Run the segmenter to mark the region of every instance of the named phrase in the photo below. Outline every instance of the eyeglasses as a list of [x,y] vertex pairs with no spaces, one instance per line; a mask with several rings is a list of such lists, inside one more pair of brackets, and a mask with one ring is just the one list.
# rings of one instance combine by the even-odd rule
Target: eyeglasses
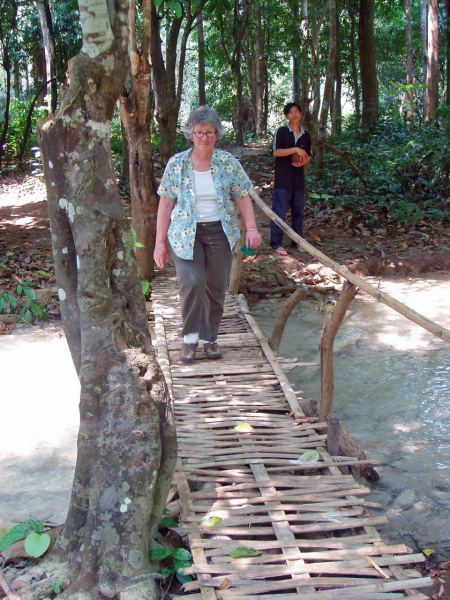
[[216,132],[210,131],[204,132],[198,131],[194,131],[193,134],[194,135],[199,139],[201,139],[205,136],[209,139],[210,139],[216,135]]

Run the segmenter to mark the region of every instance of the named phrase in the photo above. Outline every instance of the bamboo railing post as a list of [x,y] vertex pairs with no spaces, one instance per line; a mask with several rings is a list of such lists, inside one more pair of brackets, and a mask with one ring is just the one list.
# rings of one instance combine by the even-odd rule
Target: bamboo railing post
[[353,273],[318,250],[297,234],[281,219],[272,211],[254,190],[251,190],[250,195],[261,210],[297,243],[302,248],[308,253],[318,259],[321,263],[330,268],[347,280],[367,293],[388,306],[435,335],[445,341],[450,342],[450,330],[438,324],[417,312],[411,308],[370,284],[362,278]]
[[345,316],[347,309],[357,292],[357,288],[351,283],[346,281],[333,311],[325,321],[321,332],[319,345],[320,357],[320,364],[321,386],[319,412],[319,422],[327,422],[332,414],[332,409],[334,386],[333,351],[334,340],[341,324]]
[[270,340],[270,344],[273,350],[278,353],[280,344],[287,321],[294,307],[304,299],[307,293],[307,289],[299,287],[286,299],[282,303],[275,321]]
[[231,268],[230,275],[229,285],[228,289],[230,294],[235,295],[239,292],[239,285],[243,260],[243,255],[240,249],[244,243],[245,239],[245,228],[243,219],[241,215],[238,215],[238,220],[241,233],[240,239],[234,251]]

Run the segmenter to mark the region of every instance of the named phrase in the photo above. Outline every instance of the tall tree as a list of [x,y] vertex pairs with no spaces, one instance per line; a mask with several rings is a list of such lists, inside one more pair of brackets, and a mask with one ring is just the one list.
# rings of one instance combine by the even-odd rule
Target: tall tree
[[267,58],[265,55],[265,47],[266,29],[262,13],[263,11],[261,2],[258,0],[254,6],[253,12],[254,28],[247,28],[246,35],[243,41],[243,53],[247,64],[248,82],[251,102],[255,119],[256,136],[262,137],[266,131],[265,111],[264,100],[267,89],[266,72]]
[[426,106],[425,117],[427,121],[434,120],[439,100],[439,27],[438,0],[429,0],[428,21],[428,48],[427,71]]
[[365,125],[372,127],[378,118],[379,112],[379,103],[378,82],[376,68],[376,53],[374,33],[374,16],[375,0],[360,0],[359,23],[359,49],[362,97],[362,120]]
[[450,0],[446,0],[446,62],[446,84],[445,101],[447,105],[450,105]]
[[356,0],[351,0],[348,9],[351,27],[350,34],[350,66],[351,80],[353,88],[353,96],[355,108],[355,116],[358,122],[361,117],[360,96],[358,72],[356,56],[356,11],[357,13],[356,4]]
[[256,38],[255,59],[255,110],[256,134],[259,138],[265,134],[264,109],[264,94],[265,88],[264,81],[265,77],[264,58],[264,38],[261,1],[257,0],[254,9],[254,21]]
[[[318,138],[321,142],[325,140],[327,119],[331,101],[336,61],[337,33],[337,25],[336,4],[335,0],[328,0],[329,24],[330,33],[329,40],[329,49],[322,104],[318,126]],[[321,145],[317,148],[316,159],[316,168],[319,172],[323,166],[324,156],[323,146]]]
[[407,95],[408,109],[407,118],[409,123],[412,124],[414,117],[414,103],[413,80],[413,66],[412,43],[412,30],[411,7],[411,0],[405,0],[405,9],[406,31],[406,64],[407,86],[408,84]]
[[53,30],[52,19],[48,0],[36,0],[36,3],[39,15],[40,22],[43,41],[46,70],[46,77],[48,82],[47,95],[47,100],[48,114],[53,115],[56,110],[57,104],[57,83],[55,78],[56,72],[56,63],[55,44]]
[[420,0],[420,19],[421,41],[422,64],[423,66],[422,80],[424,88],[422,98],[422,112],[425,116],[426,96],[427,72],[428,56],[428,46],[427,35],[428,31],[427,14],[427,0]]
[[54,117],[40,125],[39,134],[48,198],[56,276],[64,328],[81,385],[78,451],[71,501],[66,522],[53,551],[53,562],[47,568],[57,579],[69,577],[70,584],[64,595],[70,598],[115,597],[125,588],[143,598],[147,592],[149,571],[148,546],[159,521],[166,500],[176,456],[176,445],[170,405],[161,373],[156,364],[148,330],[144,301],[138,279],[129,224],[124,217],[110,152],[110,126],[116,100],[123,89],[128,63],[128,0],[79,0],[83,37],[83,52],[69,62],[70,87]]
[[206,50],[203,23],[203,19],[201,15],[197,24],[198,53],[198,86],[199,106],[206,105],[206,98],[205,75],[205,68]]
[[244,35],[247,29],[250,9],[249,4],[247,0],[234,0],[231,17],[228,13],[221,12],[213,21],[219,31],[220,37],[220,44],[226,59],[231,68],[236,85],[235,113],[236,144],[244,145],[244,130],[242,105],[243,97],[242,56],[242,48]]
[[149,61],[151,16],[151,0],[142,0],[142,21],[141,25],[142,37],[140,44],[138,44],[136,29],[136,0],[129,0],[129,26],[130,32],[129,55],[129,84],[124,89],[119,100],[120,113],[128,144],[128,158],[132,214],[132,227],[136,232],[138,242],[144,246],[136,248],[136,258],[141,277],[145,280],[151,281],[154,273],[153,251],[156,237],[156,221],[157,205],[156,186],[154,175],[151,135],[151,69]]
[[150,50],[157,101],[156,106],[156,118],[159,125],[161,137],[160,152],[160,158],[162,165],[166,163],[174,151],[177,123],[181,102],[186,54],[186,48],[189,37],[201,13],[201,3],[194,4],[189,0],[182,5],[175,2],[167,7],[163,6],[162,10],[168,11],[175,5],[175,15],[169,13],[168,30],[165,42],[166,50],[166,62],[163,56],[160,28],[161,16],[153,2],[151,12],[151,39]]
[[228,14],[222,13],[215,18],[214,22],[220,33],[220,43],[225,57],[231,68],[235,81],[236,86],[235,109],[236,144],[244,145],[243,130],[243,87],[242,64],[242,58],[243,38],[248,25],[249,13],[249,4],[247,0],[233,0],[232,17]]
[[340,30],[340,15],[336,9],[336,51],[335,74],[335,81],[333,111],[332,127],[331,131],[333,135],[339,135],[342,130],[342,80],[341,57]]
[[9,1],[7,0],[0,1],[0,8],[2,15],[2,20],[0,20],[0,35],[1,57],[1,63],[6,75],[6,91],[5,106],[2,132],[0,138],[0,169],[1,169],[4,153],[4,149],[9,125],[11,93],[12,57],[12,46],[16,23],[18,6],[16,0]]

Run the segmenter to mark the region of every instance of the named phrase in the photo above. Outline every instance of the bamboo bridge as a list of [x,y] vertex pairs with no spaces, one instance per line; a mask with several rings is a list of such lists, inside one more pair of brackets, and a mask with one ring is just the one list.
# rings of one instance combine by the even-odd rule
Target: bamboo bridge
[[279,360],[262,334],[243,300],[237,296],[228,295],[218,340],[225,356],[219,361],[207,360],[200,347],[193,363],[185,365],[178,360],[181,323],[175,274],[167,268],[156,275],[152,301],[158,360],[164,372],[174,405],[179,451],[175,478],[182,508],[178,532],[187,538],[193,557],[193,565],[184,572],[196,578],[184,584],[186,596],[193,600],[294,600],[377,600],[404,598],[411,600],[426,600],[426,596],[418,590],[433,583],[429,577],[422,577],[415,565],[425,560],[422,553],[414,553],[405,545],[384,543],[375,527],[388,521],[368,498],[370,489],[358,482],[350,468],[368,462],[328,453],[326,423],[306,416]]

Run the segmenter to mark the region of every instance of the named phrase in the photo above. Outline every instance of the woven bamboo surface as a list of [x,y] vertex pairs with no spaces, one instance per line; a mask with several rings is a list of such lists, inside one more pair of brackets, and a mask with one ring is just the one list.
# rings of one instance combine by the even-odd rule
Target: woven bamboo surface
[[[375,505],[366,500],[371,491],[346,471],[356,461],[328,455],[323,425],[305,417],[282,368],[245,305],[227,296],[225,313],[219,333],[219,343],[224,352],[222,360],[207,360],[200,344],[193,364],[182,364],[178,359],[181,323],[175,276],[168,269],[158,273],[152,299],[158,357],[174,401],[179,453],[175,476],[182,507],[179,534],[188,536],[194,563],[186,572],[196,578],[183,587],[192,600],[236,599],[241,600],[298,599],[330,600],[427,599],[418,589],[431,584],[431,579],[421,575],[413,566],[425,559],[422,553],[414,554],[406,545],[389,545],[382,541],[375,527],[388,521],[385,516],[373,513]],[[319,461],[312,464],[298,459],[307,449],[319,452]],[[252,549],[257,556],[232,558],[229,553],[238,548]]]

